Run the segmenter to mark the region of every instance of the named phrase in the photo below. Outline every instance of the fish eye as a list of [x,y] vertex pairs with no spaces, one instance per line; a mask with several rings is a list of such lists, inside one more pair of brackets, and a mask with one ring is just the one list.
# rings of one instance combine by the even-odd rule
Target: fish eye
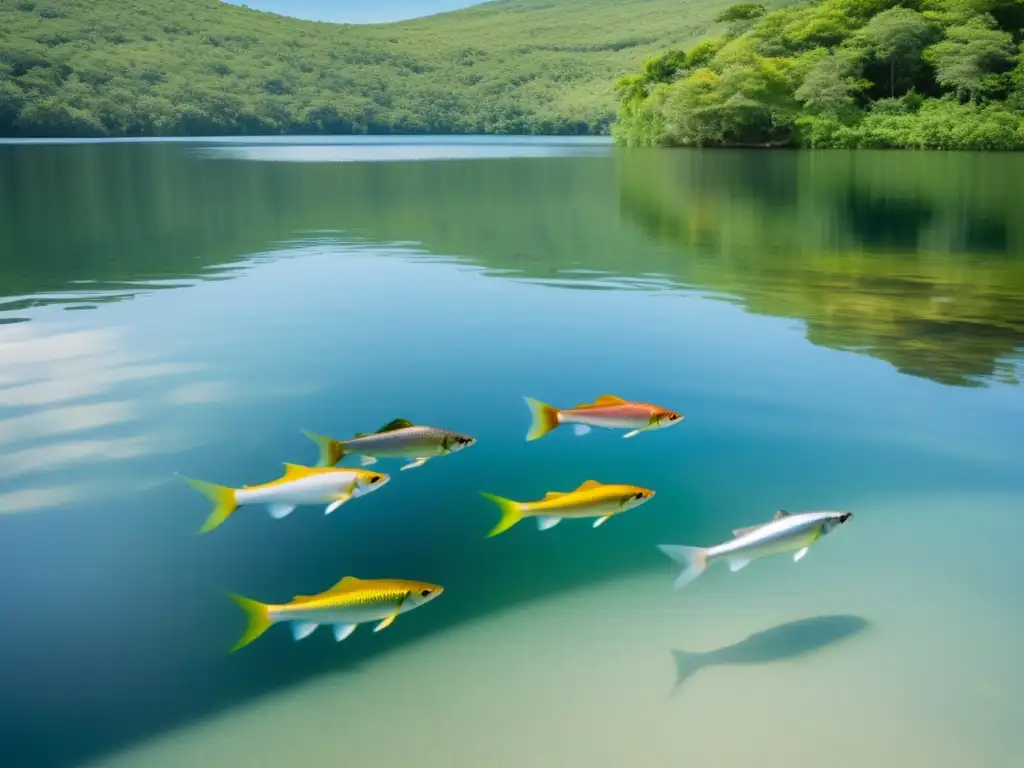
[[432,590],[428,589],[423,589],[420,593],[422,597],[426,597],[430,595]]
[[643,498],[643,494],[642,492],[638,492],[634,494],[634,498],[638,499],[642,499]]
[[380,480],[380,476],[379,475],[375,475],[370,479],[370,483],[372,484],[376,483]]

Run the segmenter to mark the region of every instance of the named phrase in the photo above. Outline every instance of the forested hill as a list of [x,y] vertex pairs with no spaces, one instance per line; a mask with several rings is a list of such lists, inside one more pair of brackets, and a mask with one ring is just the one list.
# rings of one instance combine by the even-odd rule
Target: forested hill
[[616,111],[612,82],[650,55],[668,47],[689,45],[715,27],[713,19],[730,0],[502,0],[450,13],[395,24],[358,26],[301,21],[210,0],[0,0],[0,136],[105,136],[312,133],[606,133]]
[[620,120],[614,131],[618,141],[632,145],[724,146],[810,146],[814,147],[1024,150],[1024,0],[812,0],[770,12],[762,5],[748,2],[729,7],[719,18],[730,25],[725,32],[688,49],[671,49],[647,60],[640,71],[616,83],[621,102]]

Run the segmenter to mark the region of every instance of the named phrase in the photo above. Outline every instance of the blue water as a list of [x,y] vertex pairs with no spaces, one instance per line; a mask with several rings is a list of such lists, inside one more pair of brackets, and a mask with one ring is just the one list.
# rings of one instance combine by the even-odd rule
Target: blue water
[[[1024,240],[1011,186],[1020,158],[736,153],[621,153],[597,141],[29,143],[0,146],[0,452],[0,578],[8,585],[0,653],[0,736],[7,765],[73,765],[133,748],[124,765],[162,764],[149,740],[170,735],[187,745],[196,729],[257,702],[273,723],[276,699],[342,671],[362,676],[379,697],[321,721],[347,749],[305,753],[301,764],[335,765],[342,755],[369,764],[406,765],[367,731],[409,697],[438,712],[472,694],[497,709],[573,689],[572,656],[605,653],[608,669],[660,669],[650,690],[626,675],[586,690],[598,710],[664,705],[676,675],[669,650],[707,651],[782,625],[782,650],[740,652],[745,664],[793,657],[773,681],[706,668],[685,685],[706,685],[704,732],[751,733],[797,706],[814,734],[844,713],[815,711],[823,680],[888,668],[865,698],[837,683],[827,694],[850,712],[850,748],[879,763],[1010,765],[1024,752],[1019,723],[1022,533],[1024,401],[1019,381],[1024,333]],[[209,535],[196,534],[210,506],[174,473],[239,487],[279,477],[282,461],[314,463],[317,449],[299,429],[345,438],[400,417],[475,435],[478,445],[408,473],[382,461],[393,482],[331,515],[306,507],[281,521],[246,507]],[[339,646],[325,631],[297,644],[280,626],[229,657],[244,621],[226,591],[274,602],[323,590],[344,576],[416,578],[445,585],[444,596],[376,634],[363,628]],[[683,594],[670,591],[677,569],[654,546],[665,542],[711,545],[779,510],[850,509],[856,517],[796,565],[786,558],[704,576]],[[556,711],[517,721],[527,747],[459,747],[463,716],[438,714],[419,766],[602,763],[582,745],[579,718]],[[581,521],[540,533],[530,521],[488,540],[498,512],[478,490],[529,501],[589,479],[655,488],[656,499],[596,529]],[[685,424],[628,440],[601,430],[580,439],[564,428],[530,444],[524,394],[567,407],[607,392],[684,412]],[[514,630],[525,670],[473,690],[476,642],[448,634],[491,621],[496,642]],[[639,724],[608,729],[606,752],[648,761],[711,758]],[[831,637],[803,637],[788,621],[849,613],[853,629],[811,675],[808,666]],[[437,681],[405,673],[400,691],[384,685],[386,663],[435,666],[431,638],[450,648]],[[610,584],[625,586],[578,613],[542,606],[561,595],[581,605]],[[618,621],[624,638],[588,626],[649,604],[643,619]],[[823,755],[771,752],[765,764],[820,765]],[[769,695],[782,711],[749,711],[730,703]],[[582,634],[568,649],[551,626],[560,616]],[[163,764],[213,760],[207,742]],[[682,635],[662,644],[656,627],[676,616]],[[253,764],[227,749],[215,764]],[[649,657],[635,645],[658,637]],[[250,738],[276,740],[253,725]]]

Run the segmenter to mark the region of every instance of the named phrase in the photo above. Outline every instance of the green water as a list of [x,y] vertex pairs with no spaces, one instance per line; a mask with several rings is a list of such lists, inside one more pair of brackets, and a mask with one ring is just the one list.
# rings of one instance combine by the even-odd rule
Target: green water
[[[1024,156],[956,154],[617,151],[599,140],[295,140],[0,144],[0,578],[8,586],[0,655],[0,736],[6,765],[358,765],[407,766],[818,765],[1024,765],[1022,718],[1024,392],[1019,382],[1024,334]],[[392,483],[326,517],[314,507],[275,521],[260,508],[243,509],[213,533],[196,536],[210,506],[174,473],[239,487],[278,477],[282,461],[313,463],[317,451],[299,428],[344,438],[399,417],[475,435],[477,446],[406,473],[383,461]],[[324,629],[297,644],[282,626],[228,657],[245,621],[225,591],[273,602],[324,590],[344,575],[421,579],[445,585],[444,595],[377,634],[363,627],[340,645]],[[737,572],[713,569],[681,593],[670,590],[677,571],[655,544],[715,544],[778,510],[851,509],[856,517],[795,564],[785,556]],[[498,514],[479,489],[527,501],[592,479],[655,488],[654,500],[598,528],[572,521],[542,533],[529,521],[487,540]],[[564,428],[530,444],[524,394],[567,407],[607,392],[683,411],[685,424],[631,439],[600,430],[579,438]]]

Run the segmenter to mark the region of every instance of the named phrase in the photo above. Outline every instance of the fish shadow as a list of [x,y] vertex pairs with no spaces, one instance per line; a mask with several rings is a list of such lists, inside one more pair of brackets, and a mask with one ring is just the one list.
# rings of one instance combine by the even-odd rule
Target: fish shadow
[[813,653],[860,633],[871,625],[865,618],[852,615],[827,615],[788,622],[753,634],[734,644],[706,652],[689,652],[672,650],[676,668],[676,679],[673,692],[701,669],[712,666],[725,665],[759,664],[792,659]]

